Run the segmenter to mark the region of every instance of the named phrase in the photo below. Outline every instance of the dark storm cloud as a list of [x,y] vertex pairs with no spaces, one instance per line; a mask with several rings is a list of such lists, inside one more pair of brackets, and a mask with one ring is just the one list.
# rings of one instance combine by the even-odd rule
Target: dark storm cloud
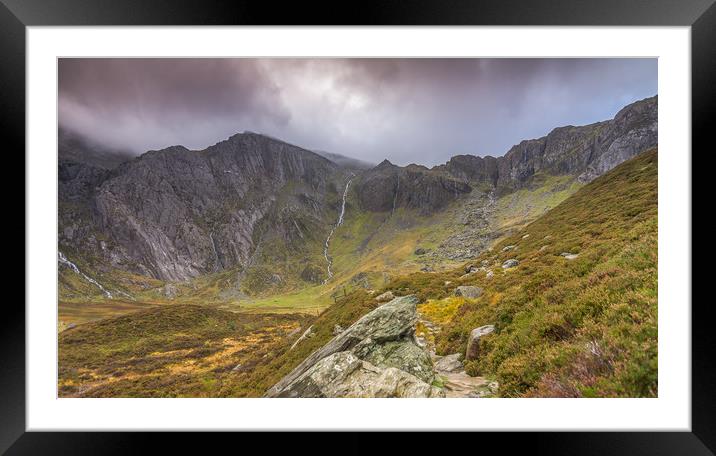
[[138,153],[179,143],[191,148],[203,148],[242,130],[262,132],[307,148],[325,150],[375,162],[387,158],[400,165],[413,162],[431,165],[443,162],[454,154],[501,155],[520,140],[542,136],[556,126],[585,124],[610,118],[624,105],[657,93],[657,59],[61,59],[59,69],[60,125],[111,147],[128,148]]

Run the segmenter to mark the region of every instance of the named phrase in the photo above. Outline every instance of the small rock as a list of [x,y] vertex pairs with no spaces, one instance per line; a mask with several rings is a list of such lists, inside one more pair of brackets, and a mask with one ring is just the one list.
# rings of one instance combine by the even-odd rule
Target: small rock
[[454,354],[448,355],[442,357],[434,363],[434,367],[437,371],[446,372],[455,372],[463,370],[463,365],[460,359],[462,355],[459,352]]
[[502,267],[503,269],[507,269],[515,267],[519,264],[519,261],[515,259],[509,259],[504,262],[503,261]]
[[515,245],[507,245],[509,246],[505,246],[502,250],[504,253],[504,251],[508,251],[514,249],[515,247]]
[[492,391],[495,392],[499,389],[499,385],[498,382],[494,381],[493,381],[488,384],[488,388]]
[[472,269],[472,268],[476,267],[472,264],[467,264],[464,269],[465,273],[470,273]]
[[572,260],[577,258],[580,255],[567,252],[563,252],[559,255],[561,256],[568,260]]
[[524,234],[526,235],[522,236],[522,239],[526,239],[529,238],[530,235],[528,234]]
[[492,270],[488,270],[486,274],[486,279],[490,279],[494,276],[494,272]]
[[385,302],[394,299],[394,295],[391,290],[386,292],[376,297],[375,300],[379,302]]
[[540,252],[543,251],[549,247],[548,245],[546,245],[542,246],[539,250]]
[[429,265],[424,265],[421,269],[422,272],[434,272],[434,269]]
[[415,255],[425,255],[429,251],[424,248],[417,248],[414,252]]
[[454,291],[455,296],[459,296],[471,299],[479,298],[483,293],[483,289],[479,287],[475,286],[458,286]]
[[233,368],[230,370],[233,372],[240,372],[242,369],[242,364],[238,364]]
[[335,324],[333,330],[333,335],[335,336],[341,334],[344,330],[344,328],[337,324]]
[[469,361],[477,359],[479,354],[479,339],[493,332],[495,328],[494,329],[494,325],[486,325],[473,329],[469,335],[465,359]]
[[444,284],[446,286],[450,285],[452,282],[453,281],[445,281]]

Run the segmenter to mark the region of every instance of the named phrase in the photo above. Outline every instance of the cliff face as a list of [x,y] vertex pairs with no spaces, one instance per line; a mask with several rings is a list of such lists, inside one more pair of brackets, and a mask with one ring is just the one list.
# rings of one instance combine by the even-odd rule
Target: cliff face
[[568,126],[556,128],[545,137],[523,141],[512,147],[503,157],[456,156],[446,163],[435,168],[462,180],[490,183],[503,192],[522,187],[536,174],[541,172],[556,175],[576,175],[583,182],[590,181],[628,159],[643,151],[656,146],[658,142],[658,101],[656,96],[636,102],[625,107],[611,120],[580,127]]
[[472,189],[468,183],[455,179],[448,175],[434,172],[424,167],[413,165],[406,167],[395,166],[386,160],[376,167],[360,175],[356,187],[358,200],[362,208],[372,211],[391,211],[399,207],[405,207],[419,210],[424,213],[430,213],[442,208],[461,194],[469,193]]
[[[101,237],[107,239],[103,247],[113,265],[166,280],[182,280],[202,274],[246,264],[261,237],[269,232],[288,243],[323,231],[331,197],[336,193],[336,179],[341,179],[337,165],[311,152],[261,135],[249,133],[234,136],[202,151],[192,151],[180,146],[149,152],[120,166],[109,174],[101,174],[90,184],[83,181],[96,177],[90,167],[74,174],[71,167],[60,167],[61,200],[70,198],[71,194],[61,190],[97,186],[84,193],[89,199],[90,220]],[[60,241],[71,245],[88,241],[71,235],[73,228],[65,226]],[[269,214],[273,219],[268,223],[262,223]]]

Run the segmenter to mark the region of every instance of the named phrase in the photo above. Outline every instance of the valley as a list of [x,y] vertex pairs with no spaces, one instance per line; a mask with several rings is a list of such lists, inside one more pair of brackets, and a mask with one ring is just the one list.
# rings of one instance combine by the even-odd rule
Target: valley
[[[65,133],[59,156],[59,395],[65,397],[174,397],[349,396],[524,397],[656,396],[656,267],[657,101],[655,97],[626,106],[614,119],[582,127],[558,127],[543,138],[523,141],[499,157],[455,156],[445,164],[429,168],[419,165],[397,166],[386,160],[374,167],[324,152],[318,154],[254,132],[241,133],[199,152],[177,146],[124,160],[85,159]],[[327,379],[326,358],[347,365],[345,377]],[[404,320],[369,320],[392,306],[399,308]],[[491,327],[479,342],[470,336],[474,328]],[[466,359],[473,342],[480,355]]]

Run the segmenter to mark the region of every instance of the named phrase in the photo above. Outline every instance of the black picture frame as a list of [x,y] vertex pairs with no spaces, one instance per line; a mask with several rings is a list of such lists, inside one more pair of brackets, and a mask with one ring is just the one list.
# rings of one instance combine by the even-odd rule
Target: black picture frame
[[[446,25],[655,26],[691,26],[692,100],[692,143],[694,148],[705,144],[709,135],[711,115],[715,114],[716,60],[716,7],[713,0],[524,0],[470,1],[466,0],[366,1],[345,4],[289,2],[284,3],[237,1],[226,4],[218,1],[104,0],[0,0],[0,130],[3,134],[6,155],[13,153],[17,168],[25,166],[18,151],[25,150],[25,33],[28,26],[143,25],[150,26],[179,25]],[[480,450],[496,444],[513,448],[516,442],[538,452],[547,451],[551,454],[637,455],[681,454],[716,455],[716,363],[709,350],[716,346],[711,320],[706,318],[710,301],[694,302],[692,309],[692,432],[641,432],[515,433],[507,436],[503,433],[485,433],[476,437]],[[0,332],[1,373],[0,378],[0,451],[9,454],[69,454],[124,453],[149,449],[148,443],[172,444],[185,450],[208,448],[187,434],[117,433],[59,433],[25,432],[25,311],[17,298],[4,303],[3,326]],[[376,444],[367,434],[335,434],[334,438],[342,442],[337,452],[365,453]],[[268,438],[272,450],[316,447],[316,437],[294,435],[289,438]],[[401,452],[426,451],[436,439],[396,439]],[[238,441],[230,433],[210,437],[212,446],[225,443],[235,447]],[[692,305],[686,302],[671,305]]]

